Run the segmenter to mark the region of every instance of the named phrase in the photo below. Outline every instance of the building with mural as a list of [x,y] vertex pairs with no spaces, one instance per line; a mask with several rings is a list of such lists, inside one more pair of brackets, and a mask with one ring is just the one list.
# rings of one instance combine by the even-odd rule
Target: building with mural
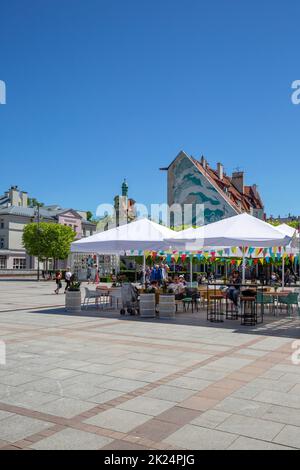
[[[203,210],[202,214],[202,223],[206,224],[213,222],[245,212],[262,219],[264,218],[264,206],[256,185],[249,186],[245,185],[244,176],[244,171],[236,171],[231,175],[227,175],[222,164],[218,162],[216,170],[211,167],[203,156],[199,161],[192,157],[181,151],[168,167],[161,168],[161,170],[167,171],[168,201],[169,207],[177,204],[182,207],[186,204],[191,204],[195,208],[202,205]],[[195,224],[200,219],[193,213],[191,221],[183,220],[179,224]]]
[[[20,191],[17,186],[13,186],[0,197],[0,270],[32,270],[37,268],[37,259],[27,254],[22,243],[22,238],[24,226],[30,223],[38,221],[38,217],[41,222],[57,223],[69,226],[74,230],[77,239],[91,235],[96,232],[96,224],[87,220],[87,213],[69,208],[65,209],[57,205],[45,206],[39,207],[39,215],[36,208],[28,206],[28,194],[24,191]],[[63,262],[60,268],[64,267],[65,262]]]

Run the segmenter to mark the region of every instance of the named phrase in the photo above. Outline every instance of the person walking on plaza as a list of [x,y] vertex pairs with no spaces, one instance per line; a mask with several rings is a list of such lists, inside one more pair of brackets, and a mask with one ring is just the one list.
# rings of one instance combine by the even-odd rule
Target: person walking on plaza
[[90,284],[92,275],[92,271],[90,266],[88,264],[87,271],[87,278],[88,284]]
[[56,286],[57,286],[55,290],[54,289],[55,294],[59,294],[59,290],[62,288],[62,284],[61,279],[62,281],[62,275],[61,271],[56,271],[55,278]]
[[72,275],[72,272],[71,272],[69,267],[68,267],[66,272],[65,273],[65,283],[66,281],[65,289],[64,293],[66,293],[66,292],[70,287]]
[[97,284],[95,285],[99,284],[100,279],[99,274],[99,270],[97,265],[95,268],[96,269],[95,273],[94,284]]

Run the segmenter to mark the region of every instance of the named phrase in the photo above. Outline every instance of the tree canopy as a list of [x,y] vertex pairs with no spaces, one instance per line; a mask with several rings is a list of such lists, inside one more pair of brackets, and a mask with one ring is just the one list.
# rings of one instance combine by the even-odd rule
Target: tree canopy
[[63,260],[67,258],[70,252],[70,245],[74,240],[76,235],[71,227],[53,223],[40,222],[42,223],[30,223],[24,227],[23,236],[23,244],[27,252],[32,256],[36,256],[40,258],[50,258]]
[[[293,228],[298,229],[300,222],[296,220],[292,220],[294,221],[290,221],[286,222],[286,224]],[[280,220],[276,219],[269,219],[266,221],[272,225],[277,226],[283,223]]]
[[28,198],[28,206],[31,208],[39,207],[43,207],[44,205],[45,204],[40,202],[35,198]]

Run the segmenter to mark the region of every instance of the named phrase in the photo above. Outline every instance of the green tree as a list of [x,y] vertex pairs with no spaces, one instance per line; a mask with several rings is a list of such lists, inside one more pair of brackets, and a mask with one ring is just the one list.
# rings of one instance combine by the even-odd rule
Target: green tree
[[87,220],[90,222],[94,223],[98,223],[100,219],[99,217],[94,217],[92,212],[91,211],[87,211]]
[[44,205],[45,204],[40,202],[35,198],[28,198],[28,206],[31,208],[39,207],[43,207]]
[[23,244],[26,250],[31,256],[35,256],[40,259],[44,258],[47,259],[52,258],[55,260],[65,260],[68,256],[70,252],[70,245],[74,240],[76,235],[71,227],[58,224],[41,222],[42,223],[32,223],[25,226],[23,233]]
[[[296,220],[295,220],[285,223],[289,226],[293,228],[298,229],[300,222]],[[282,224],[282,222],[277,219],[270,219],[266,221],[272,225],[277,226]]]

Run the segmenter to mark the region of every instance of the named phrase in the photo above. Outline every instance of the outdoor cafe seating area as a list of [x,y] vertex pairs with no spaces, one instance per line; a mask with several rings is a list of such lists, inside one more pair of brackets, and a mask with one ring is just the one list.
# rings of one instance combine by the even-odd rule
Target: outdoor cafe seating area
[[[284,316],[300,318],[300,310],[298,300],[299,288],[295,287],[284,288],[278,287],[264,286],[257,284],[246,284],[240,285],[239,308],[236,309],[234,303],[227,296],[229,284],[217,281],[206,285],[187,286],[181,298],[175,300],[174,305],[175,309],[173,318],[180,314],[189,313],[200,315],[208,321],[214,323],[222,323],[226,321],[238,321],[243,325],[249,326],[264,322],[264,316],[279,318]],[[122,298],[122,287],[113,287],[102,284],[93,289],[86,287],[83,302],[83,309],[93,308],[104,311],[121,311],[124,306],[124,298]],[[134,314],[140,315],[139,300],[144,291],[143,285],[134,285],[138,295],[135,309],[128,308],[130,314],[134,309]],[[158,289],[155,295],[155,309],[152,316],[160,319],[160,296],[165,294]]]
[[[99,310],[108,311],[119,311],[121,315],[137,315],[141,318],[158,318],[171,319],[184,314],[189,314],[201,316],[211,323],[239,322],[241,325],[252,326],[263,322],[265,317],[276,318],[283,316],[299,318],[299,286],[296,279],[295,285],[287,287],[284,277],[286,264],[293,265],[298,273],[300,257],[295,239],[299,245],[299,237],[291,235],[247,214],[242,214],[196,229],[189,229],[177,232],[146,219],[142,219],[72,243],[72,251],[76,253],[112,253],[120,255],[129,251],[133,255],[143,255],[143,277],[140,283],[124,283],[120,285],[99,285],[93,289],[86,287],[82,307],[85,311],[92,305]],[[147,256],[154,260],[158,255],[170,262],[178,257],[190,259],[190,276],[180,296],[167,287],[165,281],[149,288],[146,279],[146,262]],[[223,280],[193,282],[193,261],[195,257],[199,260],[211,261],[220,260],[228,267],[228,263],[234,264],[241,277],[239,284],[235,283],[236,297],[231,297],[232,282],[227,275]],[[246,266],[255,266],[269,264],[281,266],[282,278],[269,286],[260,282],[246,279]]]

